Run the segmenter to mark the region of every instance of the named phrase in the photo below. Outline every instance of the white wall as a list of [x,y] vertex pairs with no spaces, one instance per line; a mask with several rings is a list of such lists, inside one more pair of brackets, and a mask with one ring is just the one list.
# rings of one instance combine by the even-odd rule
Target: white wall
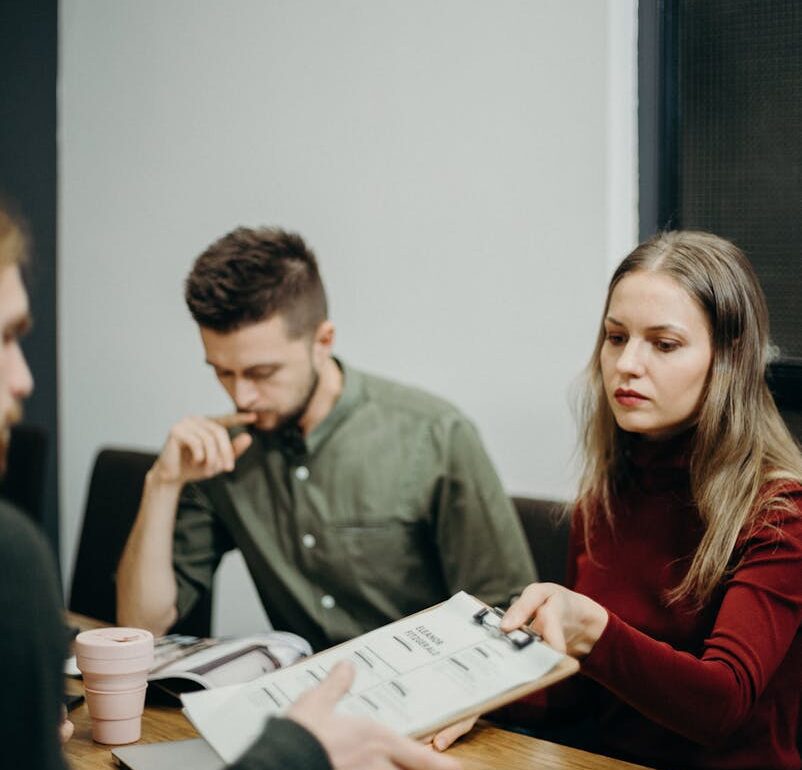
[[[337,353],[363,368],[422,386],[452,399],[476,420],[509,491],[562,498],[570,493],[574,429],[566,394],[590,350],[609,267],[635,241],[634,0],[240,0],[224,3],[207,0],[61,0],[59,293],[63,563],[71,569],[90,463],[100,445],[159,446],[171,422],[188,412],[211,413],[227,408],[225,398],[204,365],[198,337],[181,300],[182,281],[194,257],[213,239],[239,224],[278,224],[300,231],[318,253],[339,332]],[[244,591],[241,574],[229,570],[222,593],[224,630],[243,630],[257,623],[247,602],[225,600]]]

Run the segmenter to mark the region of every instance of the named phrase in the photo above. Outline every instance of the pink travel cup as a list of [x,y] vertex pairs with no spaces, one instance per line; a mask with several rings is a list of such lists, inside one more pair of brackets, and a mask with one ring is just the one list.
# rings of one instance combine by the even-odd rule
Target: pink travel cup
[[141,721],[147,684],[147,676],[153,661],[153,636],[149,631],[133,628],[101,628],[80,633],[75,640],[76,663],[83,676],[87,704],[92,721],[92,738],[99,743],[116,745],[134,742],[141,737]]

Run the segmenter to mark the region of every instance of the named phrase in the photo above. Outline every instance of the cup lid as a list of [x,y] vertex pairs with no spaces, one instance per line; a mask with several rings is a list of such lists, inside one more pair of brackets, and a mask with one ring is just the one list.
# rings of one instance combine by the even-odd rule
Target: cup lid
[[77,635],[75,639],[75,650],[76,656],[98,659],[127,659],[153,653],[153,635],[148,631],[143,629],[123,627],[110,627],[85,631]]

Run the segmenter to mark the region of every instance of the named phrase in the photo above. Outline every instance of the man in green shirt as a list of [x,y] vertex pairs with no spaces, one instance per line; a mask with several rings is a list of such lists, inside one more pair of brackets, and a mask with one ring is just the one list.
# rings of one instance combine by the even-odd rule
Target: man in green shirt
[[[0,692],[0,743],[5,767],[44,770],[68,770],[59,742],[67,741],[74,730],[61,703],[67,637],[54,559],[43,537],[25,516],[0,500],[0,658],[5,664],[4,686]],[[356,672],[351,664],[342,662],[333,667],[321,684],[303,694],[290,708],[285,718],[273,717],[266,722],[263,732],[235,763],[230,770],[457,770],[461,765],[452,758],[441,755],[373,721],[336,713],[335,705],[349,690]],[[4,473],[11,426],[21,418],[23,401],[32,392],[33,380],[20,343],[31,322],[28,298],[19,268],[27,261],[27,247],[22,227],[0,205],[0,478]]]
[[503,603],[535,579],[534,569],[518,519],[470,422],[451,404],[421,391],[362,373],[331,356],[335,335],[315,257],[299,236],[276,229],[239,229],[220,239],[198,258],[186,282],[186,301],[199,327],[208,362],[238,409],[235,414],[215,419],[191,417],[174,425],[160,455],[147,477],[140,510],[120,564],[118,576],[118,621],[164,633],[209,587],[224,552],[240,548],[273,626],[301,634],[317,649],[341,642],[465,590],[492,604]]

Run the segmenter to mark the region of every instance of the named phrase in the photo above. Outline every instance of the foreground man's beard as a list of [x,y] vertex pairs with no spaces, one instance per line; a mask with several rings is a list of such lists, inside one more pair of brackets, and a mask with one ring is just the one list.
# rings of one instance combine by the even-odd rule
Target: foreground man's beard
[[15,402],[3,417],[2,425],[0,427],[0,477],[4,476],[7,466],[7,456],[11,433],[11,427],[22,419],[23,413],[21,402]]

